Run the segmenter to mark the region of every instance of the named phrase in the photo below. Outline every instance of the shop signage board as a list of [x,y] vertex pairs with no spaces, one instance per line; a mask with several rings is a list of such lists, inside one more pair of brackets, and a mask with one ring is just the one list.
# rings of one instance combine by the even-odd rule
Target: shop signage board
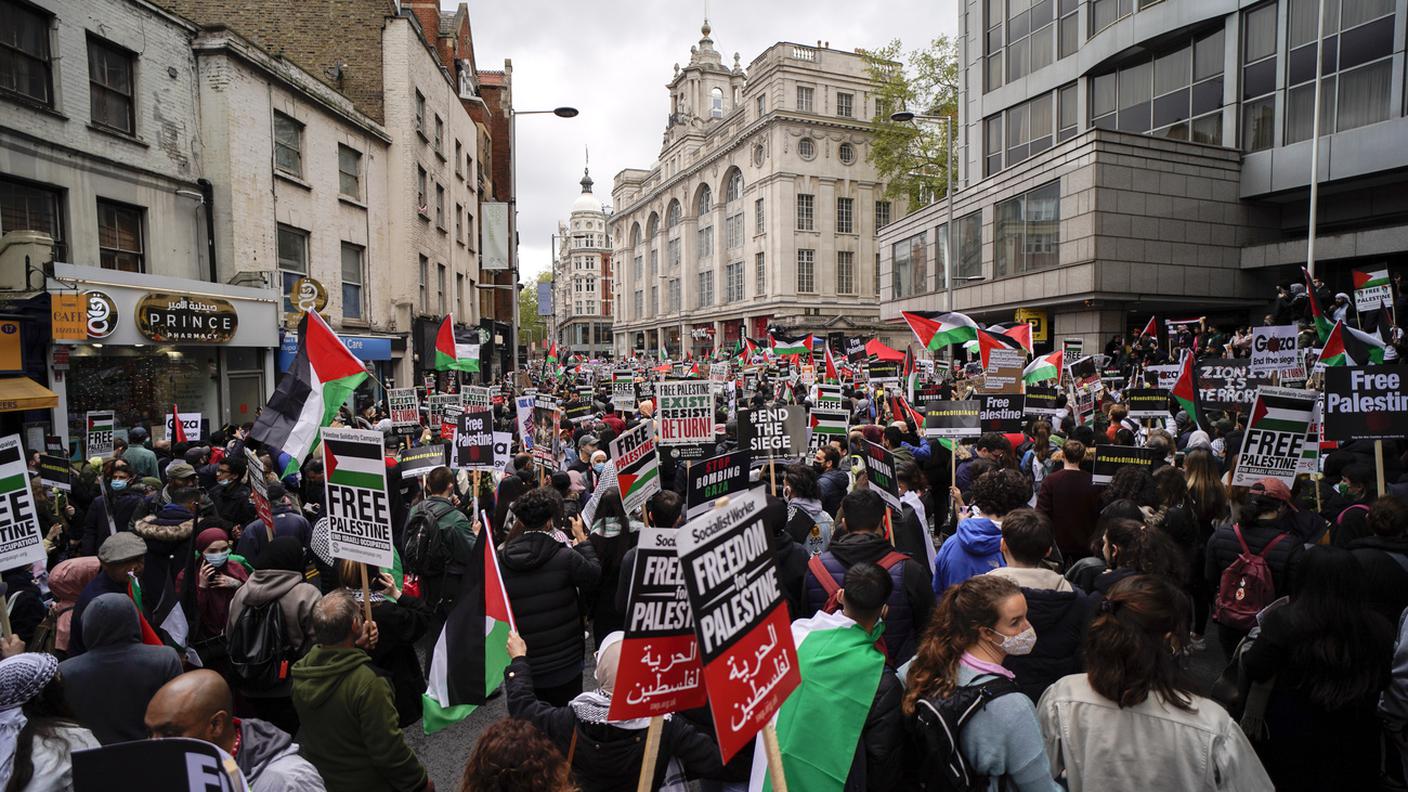
[[492,472],[494,468],[493,414],[488,410],[473,409],[464,412],[458,416],[454,444],[454,468]]
[[87,458],[99,457],[104,458],[112,456],[115,422],[115,413],[109,409],[105,411],[91,411],[86,413],[86,430],[85,453]]
[[397,434],[414,434],[420,429],[420,414],[418,398],[415,387],[391,389],[387,391],[388,410],[393,428]]
[[86,319],[86,301],[82,295],[78,293],[51,292],[50,296],[51,304],[51,334],[54,341],[84,341],[88,339]]
[[398,466],[403,479],[427,475],[435,469],[446,465],[447,445],[436,443],[401,450],[398,454]]
[[1308,430],[1311,426],[1317,398],[1316,392],[1264,386],[1258,390],[1248,421],[1232,481],[1232,486],[1250,486],[1262,478],[1275,478],[1290,488],[1293,484],[1299,467]]
[[978,437],[982,432],[980,417],[982,402],[978,400],[933,401],[926,405],[925,413],[924,434],[925,438],[949,438]]
[[90,290],[83,293],[86,315],[85,322],[87,338],[91,340],[108,338],[117,330],[119,322],[119,311],[113,298],[105,292],[97,290]]
[[632,514],[643,508],[649,498],[661,490],[659,471],[659,457],[650,422],[643,422],[610,442],[611,459],[614,464],[622,504],[627,514]]
[[201,343],[220,344],[230,342],[238,328],[238,312],[230,302],[223,298],[154,292],[140,299],[136,307],[136,321],[139,333],[156,343]]
[[9,569],[47,560],[47,555],[43,543],[43,533],[30,486],[26,459],[20,434],[0,438],[0,569]]
[[714,401],[708,382],[685,380],[660,382],[655,386],[658,399],[656,417],[659,428],[659,441],[662,446],[687,445],[697,445],[714,441]]
[[807,410],[802,404],[765,408],[738,410],[737,427],[740,448],[751,453],[756,458],[787,458],[800,456],[806,450]]
[[334,558],[351,560],[379,567],[390,567],[394,563],[389,499],[387,495],[383,433],[373,430],[323,428],[322,441],[325,469],[330,551]]
[[1354,367],[1330,366],[1325,368],[1325,391],[1322,419],[1325,440],[1344,441],[1367,439],[1388,439],[1408,437],[1408,397],[1404,388],[1404,376],[1399,365]]
[[297,313],[316,312],[321,313],[327,305],[328,295],[326,287],[319,281],[310,277],[302,277],[293,282],[288,293],[289,300]]
[[746,491],[750,485],[749,481],[751,458],[746,451],[734,451],[697,462],[689,467],[686,496],[687,518],[692,519],[710,510],[720,497],[731,496]]

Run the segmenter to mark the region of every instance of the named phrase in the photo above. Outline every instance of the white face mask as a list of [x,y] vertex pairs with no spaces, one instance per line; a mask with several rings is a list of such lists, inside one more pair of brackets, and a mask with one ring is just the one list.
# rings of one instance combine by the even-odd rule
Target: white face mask
[[1034,627],[1029,624],[1025,630],[1015,635],[1008,636],[1001,633],[997,633],[1002,639],[998,644],[1007,655],[1020,656],[1030,654],[1034,647],[1037,640],[1037,636]]

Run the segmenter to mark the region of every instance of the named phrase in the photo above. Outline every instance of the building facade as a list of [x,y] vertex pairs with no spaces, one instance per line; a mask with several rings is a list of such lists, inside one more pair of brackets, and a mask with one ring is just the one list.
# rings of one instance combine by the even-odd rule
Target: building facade
[[[986,321],[1011,320],[1021,308],[1045,318],[1050,346],[1063,338],[1082,337],[1087,351],[1144,323],[1150,315],[1204,315],[1219,323],[1257,323],[1274,295],[1272,285],[1298,279],[1307,248],[1317,0],[1138,2],[1127,0],[1039,3],[976,1],[961,3],[960,113],[956,143],[959,183],[954,195],[898,221],[882,233],[879,262],[884,319],[902,335],[901,310],[954,308]],[[1404,71],[1406,0],[1326,0],[1316,269],[1335,291],[1349,291],[1351,268],[1408,264],[1408,195],[1402,170],[1408,158]],[[943,279],[952,255],[956,287],[951,307]],[[956,228],[949,243],[948,217]]]
[[609,231],[610,219],[592,190],[594,181],[584,169],[580,194],[574,203],[567,223],[558,223],[557,248],[553,271],[554,338],[560,349],[590,357],[608,356],[613,352],[612,319],[613,298],[612,281],[612,242]]
[[668,120],[658,161],[650,170],[625,169],[614,177],[611,234],[614,244],[616,311],[613,320],[616,354],[702,354],[737,343],[742,337],[765,337],[770,328],[825,334],[874,332],[878,321],[875,232],[903,209],[883,199],[884,186],[867,160],[869,124],[875,105],[863,57],[823,46],[777,43],[752,60],[745,72],[736,53],[730,68],[714,47],[707,22],[686,66],[677,68],[669,82]]

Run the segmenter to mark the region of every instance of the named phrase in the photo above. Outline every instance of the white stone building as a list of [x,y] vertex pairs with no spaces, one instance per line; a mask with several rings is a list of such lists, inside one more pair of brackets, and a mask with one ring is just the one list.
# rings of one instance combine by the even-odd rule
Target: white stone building
[[592,191],[593,181],[584,169],[581,193],[572,206],[569,221],[558,225],[557,248],[554,271],[555,338],[560,347],[569,351],[595,357],[610,353],[613,349],[612,328],[613,301],[612,280],[612,249],[608,216]]
[[612,229],[617,267],[614,333],[617,353],[706,354],[716,346],[729,347],[743,337],[765,338],[770,326],[822,335],[874,332],[878,315],[875,232],[904,209],[883,199],[884,187],[866,156],[875,104],[864,59],[856,53],[784,42],[771,46],[750,63],[746,74],[735,53],[733,67],[724,66],[706,25],[688,63],[671,77],[668,121],[658,161],[650,170],[626,169],[614,177]]

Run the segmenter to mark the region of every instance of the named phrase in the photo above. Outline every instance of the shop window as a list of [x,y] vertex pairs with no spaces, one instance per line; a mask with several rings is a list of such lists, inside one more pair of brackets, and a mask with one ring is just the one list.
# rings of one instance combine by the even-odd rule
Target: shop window
[[97,204],[99,232],[100,262],[102,268],[137,273],[145,272],[144,236],[143,229],[145,209],[115,202],[99,200]]
[[290,298],[293,285],[297,280],[308,275],[308,232],[303,230],[280,224],[277,233],[277,256],[283,294],[283,305],[285,313],[291,314],[298,313]]

